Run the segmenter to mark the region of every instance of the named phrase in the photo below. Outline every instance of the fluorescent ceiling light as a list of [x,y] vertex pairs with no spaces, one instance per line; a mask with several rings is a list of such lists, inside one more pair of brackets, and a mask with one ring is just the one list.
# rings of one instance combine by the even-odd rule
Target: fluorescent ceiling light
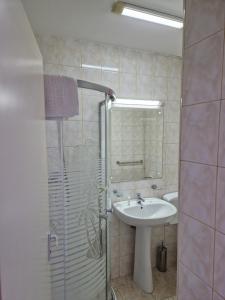
[[119,108],[135,108],[144,109],[159,109],[164,105],[160,102],[162,101],[150,100],[143,100],[133,99],[115,98],[117,99],[113,102],[112,103],[112,107]]
[[108,71],[117,72],[120,70],[117,68],[104,66],[94,65],[86,64],[82,64],[82,68],[86,68],[91,69],[99,70]]
[[155,15],[150,13],[134,10],[130,8],[124,8],[122,14],[122,15],[127,16],[146,21],[155,23],[172,27],[181,29],[182,27],[183,29],[183,22],[179,21],[177,21],[160,16]]
[[139,7],[138,6],[129,4],[124,2],[118,1],[113,6],[113,7],[112,11],[119,14],[130,17],[142,20],[159,24],[171,27],[180,29],[183,28],[183,20],[180,18],[176,16],[171,15],[156,11]]

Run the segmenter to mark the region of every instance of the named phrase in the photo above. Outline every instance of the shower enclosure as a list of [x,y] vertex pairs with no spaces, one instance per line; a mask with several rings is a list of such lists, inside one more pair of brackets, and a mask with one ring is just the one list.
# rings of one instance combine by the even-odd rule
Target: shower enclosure
[[114,97],[114,92],[110,89],[103,86],[84,81],[78,80],[78,85],[87,100],[88,96],[87,90],[94,91],[99,99],[96,103],[96,108],[91,113],[95,112],[94,121],[86,124],[83,114],[73,119],[58,119],[47,120],[47,134],[49,171],[48,175],[49,187],[50,228],[49,239],[49,261],[51,268],[52,294],[53,300],[113,300],[110,284],[109,242],[108,213],[111,207],[110,198],[106,196],[109,192],[108,172],[109,165],[107,157],[109,149],[108,144],[109,130],[109,110]]

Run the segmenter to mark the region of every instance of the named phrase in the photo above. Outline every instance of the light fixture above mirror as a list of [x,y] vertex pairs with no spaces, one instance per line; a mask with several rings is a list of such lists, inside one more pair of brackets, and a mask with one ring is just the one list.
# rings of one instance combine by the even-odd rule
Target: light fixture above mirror
[[112,108],[134,108],[139,109],[137,108],[144,109],[158,109],[162,107],[163,105],[164,104],[160,101],[156,100],[144,100],[124,98],[116,98],[116,102],[115,100],[112,104]]

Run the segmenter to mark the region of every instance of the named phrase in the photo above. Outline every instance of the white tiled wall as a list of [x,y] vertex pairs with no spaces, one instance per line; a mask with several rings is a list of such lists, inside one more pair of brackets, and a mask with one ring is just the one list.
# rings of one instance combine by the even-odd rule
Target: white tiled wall
[[[117,189],[122,193],[125,200],[127,195],[134,196],[137,192],[141,192],[143,196],[160,196],[164,193],[177,190],[178,180],[178,151],[179,129],[180,93],[181,85],[181,59],[177,57],[170,57],[143,51],[116,46],[74,39],[65,39],[54,37],[39,36],[37,37],[43,56],[45,73],[65,75],[90,81],[108,86],[115,90],[118,97],[129,97],[141,99],[151,99],[160,100],[165,103],[164,120],[163,167],[163,175],[162,179],[136,181],[113,184],[111,189]],[[80,115],[73,118],[65,123],[65,139],[68,152],[77,144],[86,144],[92,147],[98,143],[98,137],[97,110],[99,101],[103,100],[102,94],[87,90],[79,93],[80,109]],[[133,258],[134,230],[124,224],[113,217],[112,224],[112,273],[113,277],[129,274],[132,270]],[[168,246],[169,262],[172,263],[176,258],[176,226],[167,226],[166,231],[166,241]],[[163,228],[155,228],[153,234],[153,264],[154,262],[156,245],[163,237]],[[51,138],[49,149],[54,160],[55,138],[53,125],[49,125],[48,133]],[[106,67],[117,68],[119,72],[82,68],[82,64],[86,64]],[[68,155],[70,167],[76,164],[76,157]],[[154,192],[151,188],[152,183],[157,185],[159,189]],[[54,167],[54,161],[49,163]]]

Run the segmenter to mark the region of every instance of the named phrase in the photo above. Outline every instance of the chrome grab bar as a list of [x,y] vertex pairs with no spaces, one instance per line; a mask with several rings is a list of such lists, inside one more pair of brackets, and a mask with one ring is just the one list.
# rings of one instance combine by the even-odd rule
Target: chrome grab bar
[[138,160],[140,161],[125,161],[123,162],[119,161],[115,162],[118,164],[116,165],[123,166],[129,166],[142,165],[143,164],[143,160]]

